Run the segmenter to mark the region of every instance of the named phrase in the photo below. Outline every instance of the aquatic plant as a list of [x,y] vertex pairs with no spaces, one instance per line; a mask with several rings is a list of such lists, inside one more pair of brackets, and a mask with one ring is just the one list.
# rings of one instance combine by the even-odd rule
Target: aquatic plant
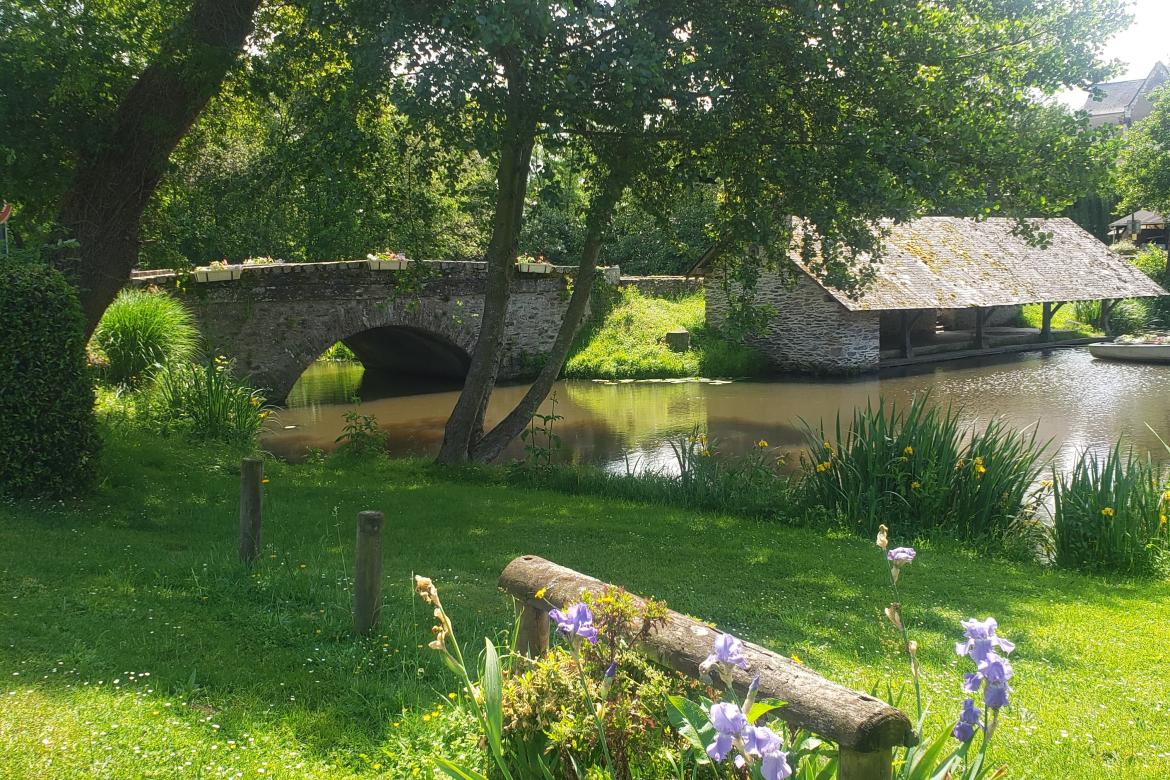
[[1170,549],[1167,516],[1170,511],[1170,488],[1147,454],[1144,458],[1123,450],[1119,441],[1104,457],[1092,452],[1082,453],[1075,465],[1065,474],[1054,474],[1052,543],[1055,562],[1061,566],[1094,572],[1148,575],[1156,572]]
[[271,413],[259,392],[234,376],[231,362],[221,356],[202,364],[186,363],[166,365],[159,370],[149,399],[152,416],[159,428],[181,430],[197,438],[216,440],[242,446],[252,446]]
[[121,291],[104,313],[93,335],[93,342],[105,358],[104,370],[107,379],[115,384],[132,385],[139,384],[150,376],[159,366],[187,360],[193,353],[199,340],[192,315],[178,300],[162,292],[130,289]]
[[856,410],[846,429],[839,414],[833,431],[805,424],[806,451],[800,459],[805,470],[800,492],[806,507],[827,509],[860,535],[872,537],[882,524],[901,537],[939,535],[994,547],[1003,547],[1031,526],[1029,519],[1043,498],[1034,486],[1044,465],[1046,445],[1037,441],[1034,429],[1021,433],[994,419],[981,428],[963,426],[959,410],[934,406],[924,394],[916,397],[906,409],[884,401]]

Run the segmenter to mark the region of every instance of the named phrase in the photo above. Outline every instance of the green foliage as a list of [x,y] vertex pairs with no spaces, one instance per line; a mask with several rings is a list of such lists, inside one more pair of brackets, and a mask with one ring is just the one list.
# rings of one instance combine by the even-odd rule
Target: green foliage
[[[759,375],[766,370],[766,361],[757,351],[731,340],[707,326],[703,293],[699,291],[674,300],[644,296],[636,288],[628,287],[621,290],[616,302],[578,337],[577,347],[566,363],[564,374],[567,378],[608,378],[731,377]],[[678,328],[686,328],[691,334],[691,348],[682,354],[671,351],[665,343],[665,333]]]
[[[1094,326],[1091,320],[1082,320],[1078,317],[1084,312],[1078,312],[1077,308],[1071,304],[1065,304],[1053,314],[1051,327],[1055,331],[1071,331],[1078,337],[1096,337],[1102,335],[1101,331]],[[1041,328],[1043,313],[1041,304],[1026,304],[1021,308],[1020,323],[1023,327]]]
[[74,288],[57,272],[39,264],[14,260],[0,268],[0,494],[56,496],[87,489],[94,479],[100,445],[93,411],[94,392],[85,354],[84,323]]
[[106,378],[117,384],[130,385],[142,382],[156,367],[189,359],[197,347],[198,335],[192,315],[178,300],[162,292],[128,289],[121,292],[104,314],[93,335],[93,340],[105,359]]
[[1083,453],[1069,473],[1054,475],[1053,537],[1055,560],[1058,565],[1099,573],[1149,575],[1158,571],[1170,548],[1170,530],[1167,526],[1167,514],[1170,509],[1170,487],[1148,457],[1142,458],[1123,452],[1119,443],[1103,457],[1089,452]]
[[271,413],[264,405],[264,400],[260,393],[235,377],[230,362],[221,357],[202,363],[182,363],[168,364],[158,371],[148,401],[155,424],[162,430],[178,430],[199,439],[215,440],[241,447],[249,447],[253,445]]
[[341,451],[356,455],[368,455],[385,452],[388,444],[388,434],[382,431],[374,415],[362,415],[358,409],[353,409],[345,413],[345,422],[341,433],[335,440]]
[[551,408],[548,414],[535,413],[530,420],[529,426],[521,433],[528,466],[550,466],[561,447],[561,438],[554,430],[556,424],[565,418],[555,412],[558,401],[557,395],[554,391],[549,398]]
[[356,362],[357,358],[351,349],[342,342],[337,342],[327,349],[318,359],[323,361],[340,362]]
[[1034,514],[1043,497],[1033,489],[1044,463],[1044,445],[1037,442],[1034,433],[1012,431],[1000,420],[991,420],[983,429],[963,426],[959,409],[941,409],[919,395],[903,410],[884,401],[855,411],[846,430],[838,416],[834,430],[806,425],[807,452],[801,458],[806,472],[801,486],[806,506],[826,509],[835,514],[845,525],[863,537],[874,537],[880,525],[886,525],[894,536],[909,539],[940,536],[1003,549],[1019,537],[1030,539],[1036,536]]
[[1150,114],[1130,127],[1121,138],[1117,163],[1114,169],[1113,184],[1120,196],[1119,213],[1131,213],[1141,209],[1170,214],[1170,88],[1163,86],[1152,95],[1153,106]]

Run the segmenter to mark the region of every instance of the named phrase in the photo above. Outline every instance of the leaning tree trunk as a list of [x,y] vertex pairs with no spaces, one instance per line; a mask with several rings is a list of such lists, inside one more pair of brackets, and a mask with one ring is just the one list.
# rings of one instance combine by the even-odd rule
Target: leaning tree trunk
[[540,372],[528,390],[512,411],[471,449],[471,459],[478,462],[488,462],[498,457],[505,447],[522,432],[546,397],[560,374],[577,333],[585,317],[596,276],[597,263],[606,233],[615,209],[628,180],[625,166],[617,171],[611,171],[597,196],[590,205],[581,259],[573,286],[573,292],[553,346]]
[[[529,178],[531,157],[535,140],[535,123],[527,118],[511,121],[501,149],[497,172],[497,192],[492,234],[487,253],[487,283],[479,333],[463,389],[445,427],[444,437],[437,460],[441,463],[455,464],[468,462],[472,448],[482,433],[482,424],[498,372],[500,349],[502,343]],[[517,106],[515,117],[523,114],[523,106]]]
[[54,262],[79,289],[89,337],[106,308],[128,279],[136,258],[141,217],[164,172],[170,155],[218,89],[251,32],[259,0],[196,0],[189,15],[179,24],[121,102],[107,137],[93,155],[80,161],[72,186],[63,201],[59,220],[70,237],[78,240],[78,249],[64,251]]

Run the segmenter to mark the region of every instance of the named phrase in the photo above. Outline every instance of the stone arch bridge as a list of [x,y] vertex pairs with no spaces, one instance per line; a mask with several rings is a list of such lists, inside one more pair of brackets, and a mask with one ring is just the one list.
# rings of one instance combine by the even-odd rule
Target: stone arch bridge
[[[275,402],[282,402],[304,370],[335,342],[345,342],[366,367],[413,375],[464,378],[478,334],[488,272],[484,262],[402,262],[369,260],[319,263],[284,263],[203,270],[181,275],[174,272],[136,272],[131,283],[135,287],[159,286],[177,296],[195,315],[207,352],[236,360],[236,368]],[[501,356],[500,379],[519,378],[531,372],[553,343],[568,302],[570,267],[542,267],[540,273],[519,273],[513,283]],[[618,268],[605,270],[610,283],[618,283]]]

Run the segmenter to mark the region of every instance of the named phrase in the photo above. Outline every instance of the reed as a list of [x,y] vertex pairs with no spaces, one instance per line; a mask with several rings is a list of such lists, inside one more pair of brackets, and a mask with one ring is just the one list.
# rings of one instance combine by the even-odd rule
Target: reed
[[801,459],[805,474],[800,489],[806,508],[830,512],[863,537],[875,535],[880,524],[888,526],[891,535],[906,539],[941,536],[1003,549],[1021,532],[1042,497],[1034,486],[1045,463],[1045,445],[1036,441],[1035,432],[1017,432],[995,419],[982,428],[963,425],[961,411],[930,404],[926,396],[919,396],[905,409],[884,401],[856,410],[847,427],[838,415],[833,429],[805,424],[807,448]]
[[171,364],[158,371],[151,398],[154,418],[162,428],[179,428],[196,437],[245,446],[253,444],[271,413],[265,406],[261,394],[233,375],[230,362],[219,357],[202,364],[191,363]]
[[1142,576],[1155,573],[1165,561],[1168,549],[1167,506],[1170,492],[1161,473],[1148,457],[1136,457],[1131,450],[1123,453],[1120,441],[1107,454],[1083,453],[1073,468],[1063,475],[1054,475],[1053,547],[1055,563],[1064,567],[1102,573],[1117,573]]

